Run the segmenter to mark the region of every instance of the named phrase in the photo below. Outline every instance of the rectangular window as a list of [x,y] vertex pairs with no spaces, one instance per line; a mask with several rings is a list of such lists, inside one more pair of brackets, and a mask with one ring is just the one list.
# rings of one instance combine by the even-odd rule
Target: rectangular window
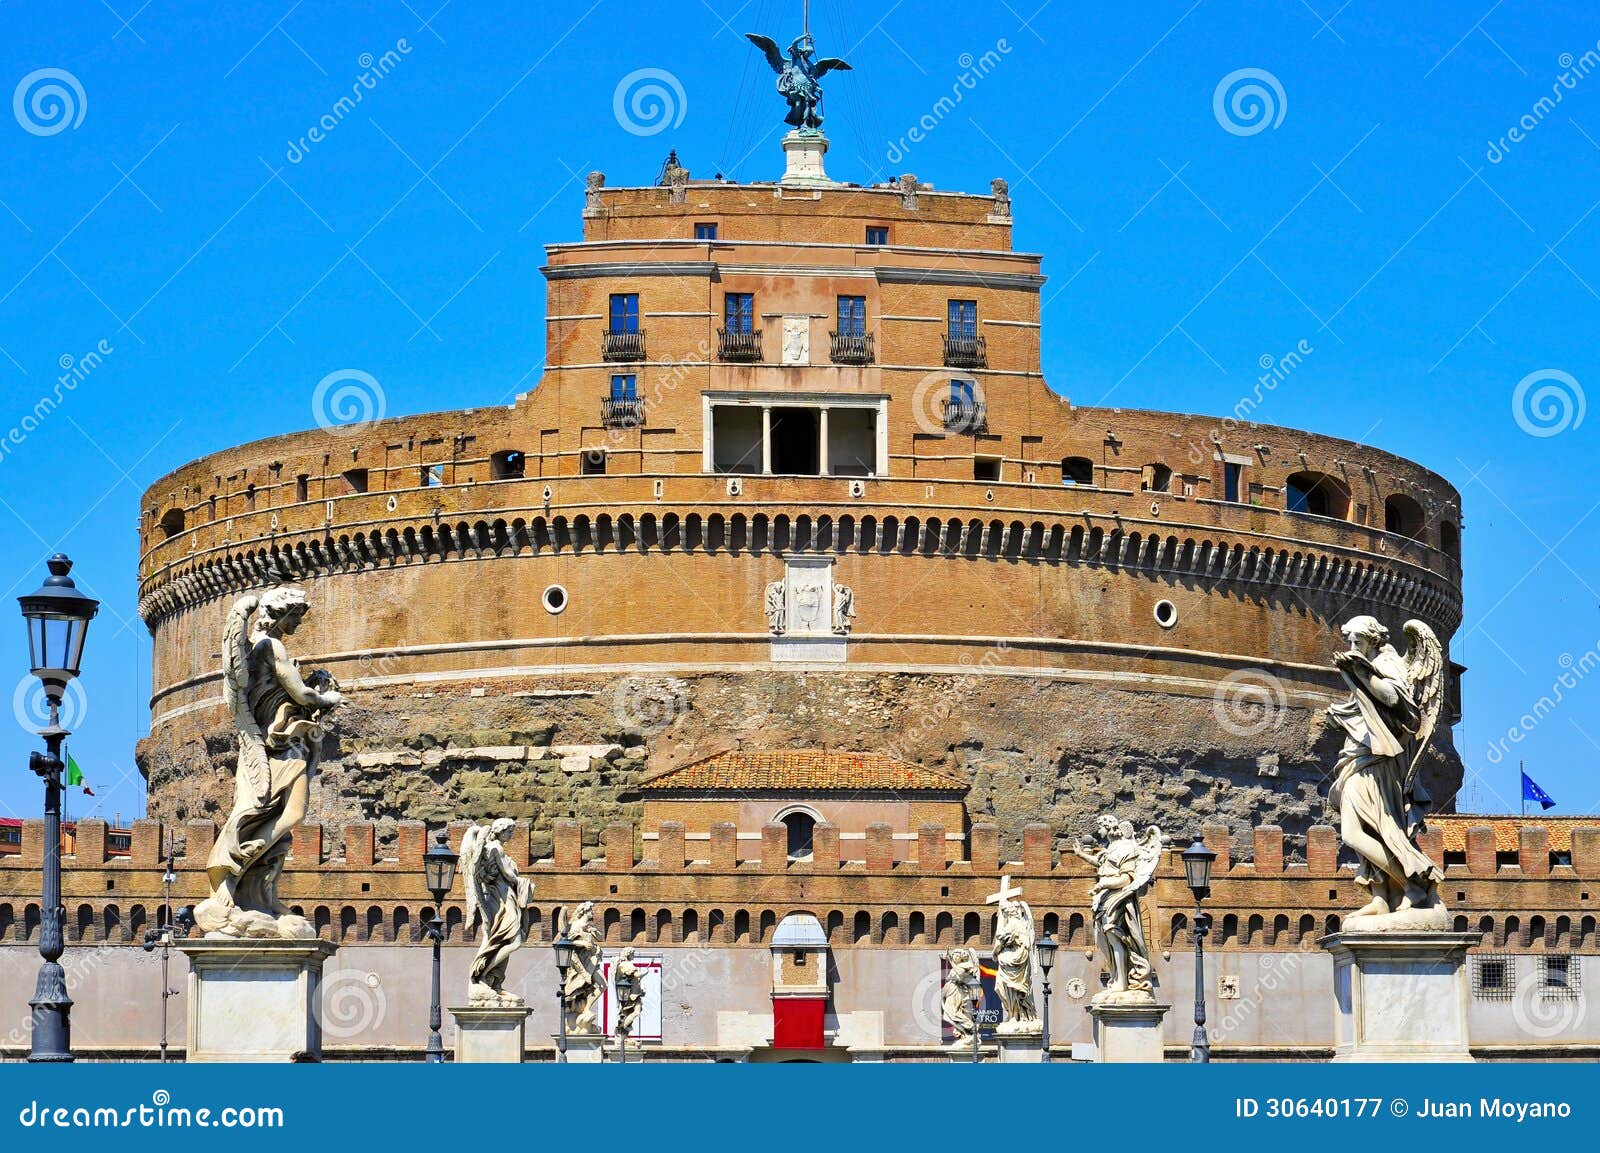
[[368,491],[368,469],[352,469],[341,474],[348,493],[353,494],[364,493]]
[[587,449],[580,456],[580,473],[585,476],[606,475],[606,452],[602,449]]
[[610,331],[617,333],[636,333],[639,328],[639,297],[635,292],[624,294],[611,294],[610,299]]
[[950,383],[950,403],[952,407],[963,406],[969,408],[975,403],[975,382],[970,380],[952,379]]
[[887,226],[866,226],[866,244],[873,246],[885,246],[889,244],[889,230]]
[[713,241],[718,238],[718,225],[713,222],[701,222],[694,225],[694,238],[698,240]]
[[444,464],[434,464],[421,466],[419,483],[421,487],[438,487],[443,485]]
[[838,296],[837,301],[837,330],[839,335],[860,337],[865,335],[865,306],[866,300],[864,296]]
[[751,293],[730,293],[725,293],[725,327],[728,332],[753,333],[754,311],[754,299]]
[[610,391],[610,398],[614,401],[637,401],[636,375],[631,374],[611,376]]
[[1224,499],[1230,502],[1238,502],[1240,498],[1242,465],[1231,462],[1224,462]]
[[1543,964],[1542,989],[1544,996],[1549,999],[1576,999],[1579,995],[1579,969],[1571,955],[1553,954],[1541,958]]
[[975,340],[977,333],[977,302],[969,300],[951,300],[948,304],[948,334],[952,339],[967,340]]
[[974,462],[974,477],[976,481],[996,482],[1000,481],[1001,463],[1000,458],[986,457],[975,457]]
[[309,474],[299,474],[296,479],[296,500],[299,502],[304,502],[308,500],[309,484]]

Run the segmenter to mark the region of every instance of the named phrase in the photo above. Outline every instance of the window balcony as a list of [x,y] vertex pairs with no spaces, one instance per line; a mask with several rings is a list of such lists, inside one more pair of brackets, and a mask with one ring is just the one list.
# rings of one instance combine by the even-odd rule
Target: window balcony
[[943,424],[946,431],[961,433],[978,433],[987,429],[986,403],[979,399],[952,397],[942,401],[943,414]]
[[875,343],[873,334],[840,333],[836,331],[830,331],[830,349],[832,361],[837,364],[864,365],[872,364],[875,359]]
[[620,362],[641,361],[645,359],[645,330],[621,331],[606,329],[603,335],[602,360],[610,362]]
[[748,331],[731,331],[726,328],[718,328],[719,359],[728,362],[759,362],[762,358],[762,333],[759,329]]
[[601,426],[607,429],[628,429],[640,427],[644,424],[644,406],[638,398],[625,398],[609,397],[601,399]]
[[951,367],[972,368],[987,368],[985,338],[981,336],[952,335],[947,332],[944,337],[944,364]]

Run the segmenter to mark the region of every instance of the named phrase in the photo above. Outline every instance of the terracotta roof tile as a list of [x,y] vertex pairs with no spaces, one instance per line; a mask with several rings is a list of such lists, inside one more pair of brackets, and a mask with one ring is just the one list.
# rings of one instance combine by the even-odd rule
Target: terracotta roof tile
[[877,753],[809,750],[791,751],[752,751],[730,750],[654,775],[640,783],[641,791],[700,790],[812,792],[832,790],[910,792],[965,792],[968,783],[956,776]]
[[1516,815],[1448,814],[1431,816],[1428,821],[1429,825],[1440,829],[1443,834],[1443,849],[1448,852],[1462,852],[1466,851],[1467,829],[1486,825],[1494,830],[1496,852],[1516,852],[1520,845],[1520,828],[1525,827],[1542,827],[1548,831],[1550,852],[1571,852],[1572,829],[1579,827],[1600,827],[1600,816],[1521,817]]

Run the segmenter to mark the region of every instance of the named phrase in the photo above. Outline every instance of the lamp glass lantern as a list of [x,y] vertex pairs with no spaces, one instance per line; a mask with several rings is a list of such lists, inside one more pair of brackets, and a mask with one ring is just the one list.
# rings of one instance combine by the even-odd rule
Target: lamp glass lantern
[[1052,970],[1058,946],[1057,942],[1048,930],[1036,943],[1036,948],[1042,973],[1048,974]]
[[563,931],[559,939],[552,944],[557,969],[563,974],[571,967],[574,949],[574,945]]
[[442,904],[453,887],[457,870],[458,854],[449,847],[447,833],[441,830],[437,835],[435,844],[424,853],[423,864],[427,887],[434,897],[436,904]]
[[617,973],[613,980],[619,999],[631,996],[635,989],[636,979],[632,974],[624,971]]
[[1218,854],[1206,847],[1203,841],[1197,838],[1182,854],[1188,886],[1198,901],[1209,894],[1212,866]]
[[18,598],[27,626],[32,673],[42,681],[50,698],[59,703],[67,682],[78,675],[89,623],[97,614],[99,602],[78,590],[69,575],[73,563],[65,554],[57,553],[46,562],[51,575],[37,591]]

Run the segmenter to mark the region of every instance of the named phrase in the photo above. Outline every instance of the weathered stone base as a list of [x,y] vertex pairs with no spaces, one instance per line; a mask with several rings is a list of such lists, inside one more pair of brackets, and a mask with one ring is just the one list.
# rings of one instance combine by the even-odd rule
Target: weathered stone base
[[321,1059],[320,998],[323,964],[338,948],[322,940],[245,940],[199,939],[178,942],[190,965],[187,990],[187,1060],[193,1062],[264,1062],[315,1061]]
[[1336,1062],[1471,1062],[1467,1024],[1468,990],[1464,963],[1467,949],[1479,943],[1481,933],[1393,931],[1345,931],[1321,938],[1319,943],[1334,955]]
[[1043,1063],[1042,1033],[1038,1031],[1006,1034],[997,1034],[995,1039],[999,1063]]
[[1086,1009],[1093,1021],[1093,1035],[1097,1061],[1103,1063],[1158,1063],[1164,1060],[1162,1033],[1163,1018],[1172,1006],[1157,1004],[1152,998],[1143,1003],[1108,1001],[1090,1004]]
[[608,1038],[600,1034],[569,1034],[566,1039],[565,1061],[570,1064],[587,1063],[602,1063],[605,1059],[605,1051]]
[[455,1056],[456,1063],[522,1063],[524,1059],[526,1021],[533,1011],[525,1006],[501,1005],[495,1006],[479,1005],[449,1008],[457,1029]]
[[824,169],[824,157],[828,149],[828,140],[819,133],[811,133],[794,130],[786,134],[782,143],[786,160],[786,169],[780,183],[786,186],[815,187],[832,187],[836,183],[829,179]]

